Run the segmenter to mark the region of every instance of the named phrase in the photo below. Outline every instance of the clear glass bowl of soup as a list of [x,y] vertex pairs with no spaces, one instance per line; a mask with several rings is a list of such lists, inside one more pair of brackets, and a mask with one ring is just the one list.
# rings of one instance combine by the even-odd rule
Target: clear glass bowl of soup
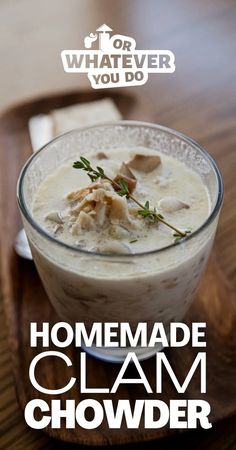
[[[56,138],[30,157],[20,174],[17,190],[18,201],[24,226],[37,269],[50,301],[58,315],[61,319],[70,323],[83,322],[89,332],[94,321],[103,323],[108,322],[120,323],[127,322],[134,331],[139,322],[146,322],[149,331],[155,322],[162,322],[167,333],[171,322],[182,321],[193,300],[209,256],[212,246],[217,226],[223,194],[223,183],[218,167],[210,155],[199,145],[191,139],[176,131],[158,125],[132,121],[120,121],[72,131]],[[68,160],[78,160],[81,155],[85,156],[91,152],[103,151],[108,155],[111,150],[122,148],[129,150],[140,146],[149,150],[156,151],[161,155],[169,155],[181,162],[198,174],[209,195],[209,213],[202,225],[195,230],[184,239],[161,248],[130,254],[108,254],[79,248],[62,241],[48,232],[35,218],[33,212],[33,202],[38,189],[45,178]],[[130,347],[109,348],[92,346],[84,349],[96,357],[109,361],[123,361],[130,350],[135,351],[140,360],[148,358],[160,350],[162,346],[158,345],[154,348]]]

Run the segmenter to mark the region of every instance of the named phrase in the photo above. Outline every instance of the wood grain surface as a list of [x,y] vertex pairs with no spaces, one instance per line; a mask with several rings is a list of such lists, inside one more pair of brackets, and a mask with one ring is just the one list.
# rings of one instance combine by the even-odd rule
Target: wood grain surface
[[[175,75],[160,76],[152,75],[144,87],[132,88],[132,94],[145,99],[145,103],[150,106],[144,111],[139,111],[136,118],[154,121],[186,133],[201,143],[215,158],[222,171],[225,183],[225,199],[216,241],[218,261],[225,275],[235,284],[236,264],[235,213],[235,149],[236,139],[235,128],[236,106],[235,94],[236,65],[234,60],[236,37],[236,5],[234,0],[208,0],[204,1],[178,0],[161,2],[157,0],[134,0],[115,2],[101,0],[97,9],[97,1],[91,0],[47,2],[43,0],[40,4],[26,0],[20,2],[14,1],[1,3],[1,36],[9,40],[0,56],[5,63],[1,74],[1,104],[6,105],[13,101],[34,94],[79,86],[81,78],[62,74],[57,55],[61,48],[79,47],[86,32],[93,31],[98,24],[106,22],[118,32],[135,36],[139,48],[169,48],[174,51],[178,65]],[[0,448],[13,450],[28,449],[67,449],[75,447],[49,438],[44,434],[27,428],[15,398],[11,363],[7,338],[6,318],[0,303]],[[231,450],[236,448],[236,419],[232,417],[213,426],[212,430],[185,433],[177,437],[164,439],[145,445],[145,449],[174,449]],[[0,181],[1,193],[0,207],[1,219],[11,227],[13,220],[16,227],[20,226],[15,204],[7,206],[13,209],[10,223],[5,213],[4,192],[10,187],[13,197],[15,190],[14,181],[18,172],[17,162],[12,158],[11,171]],[[2,170],[5,166],[4,153],[10,152],[11,136],[1,144]],[[1,297],[9,294],[5,287],[1,292]],[[45,58],[38,58],[43,48],[45,52]],[[29,151],[28,143],[25,148],[25,159]],[[43,69],[41,63],[43,59],[48,62]],[[53,28],[51,23],[57,23],[58,27]],[[226,315],[229,325],[231,318]],[[144,448],[141,444],[134,448]],[[10,71],[6,71],[8,62]],[[35,26],[29,27],[34,22]]]

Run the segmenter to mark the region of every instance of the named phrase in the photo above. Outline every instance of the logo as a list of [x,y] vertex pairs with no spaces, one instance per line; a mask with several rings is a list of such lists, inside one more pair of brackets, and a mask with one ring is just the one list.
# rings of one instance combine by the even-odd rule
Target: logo
[[[136,50],[136,42],[134,38],[119,34],[111,35],[112,29],[105,24],[96,29],[96,33],[91,33],[84,38],[84,44],[85,50],[62,50],[61,55],[62,61],[65,72],[72,73],[86,73],[93,89],[144,85],[147,82],[149,73],[173,73],[175,70],[175,58],[173,52],[169,50]],[[96,45],[99,49],[91,49]]]

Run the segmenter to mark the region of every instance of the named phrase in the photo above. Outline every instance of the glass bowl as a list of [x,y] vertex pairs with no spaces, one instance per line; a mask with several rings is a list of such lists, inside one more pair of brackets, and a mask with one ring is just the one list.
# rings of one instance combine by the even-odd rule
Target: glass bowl
[[[50,301],[61,319],[70,323],[84,322],[88,333],[94,322],[115,322],[118,326],[122,322],[128,322],[132,330],[135,330],[139,322],[146,322],[149,334],[155,322],[162,322],[168,335],[170,322],[178,322],[183,319],[192,302],[209,256],[216,230],[223,196],[223,185],[221,175],[213,159],[204,149],[191,139],[176,131],[154,124],[130,121],[120,121],[71,131],[56,138],[30,157],[22,170],[18,181],[17,196],[23,222],[36,266]],[[110,255],[86,251],[62,242],[48,233],[33,217],[32,208],[35,193],[45,177],[66,161],[94,151],[104,151],[108,154],[110,149],[119,148],[131,148],[140,146],[167,154],[183,162],[199,174],[209,193],[211,208],[209,216],[203,225],[179,243],[161,249],[138,254]],[[148,358],[161,349],[161,344],[153,348],[134,347],[119,347],[113,348],[92,346],[84,349],[96,357],[110,361],[123,361],[129,351],[135,351],[140,360]]]

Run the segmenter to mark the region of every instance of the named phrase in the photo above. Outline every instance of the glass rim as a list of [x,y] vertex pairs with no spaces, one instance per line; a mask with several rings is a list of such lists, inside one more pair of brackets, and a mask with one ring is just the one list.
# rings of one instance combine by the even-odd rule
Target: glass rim
[[[149,255],[157,254],[183,244],[197,236],[209,226],[217,215],[220,209],[223,200],[224,190],[224,186],[222,176],[218,167],[213,157],[199,144],[195,140],[176,130],[158,124],[141,121],[131,120],[119,120],[121,121],[110,122],[106,122],[71,130],[56,137],[43,146],[29,157],[20,172],[17,183],[17,200],[20,210],[25,218],[36,231],[45,238],[54,243],[68,250],[89,256],[108,257],[113,259],[143,257]],[[127,254],[128,253],[121,254],[101,253],[80,248],[74,245],[70,245],[56,238],[46,231],[33,217],[26,204],[23,191],[23,183],[28,169],[32,163],[39,155],[43,151],[52,144],[57,141],[63,140],[67,135],[103,127],[113,127],[116,126],[128,126],[139,127],[141,126],[162,131],[170,135],[175,136],[187,143],[195,147],[209,162],[216,176],[218,187],[218,195],[214,206],[210,214],[200,227],[182,239],[169,245],[156,249],[143,252]]]

